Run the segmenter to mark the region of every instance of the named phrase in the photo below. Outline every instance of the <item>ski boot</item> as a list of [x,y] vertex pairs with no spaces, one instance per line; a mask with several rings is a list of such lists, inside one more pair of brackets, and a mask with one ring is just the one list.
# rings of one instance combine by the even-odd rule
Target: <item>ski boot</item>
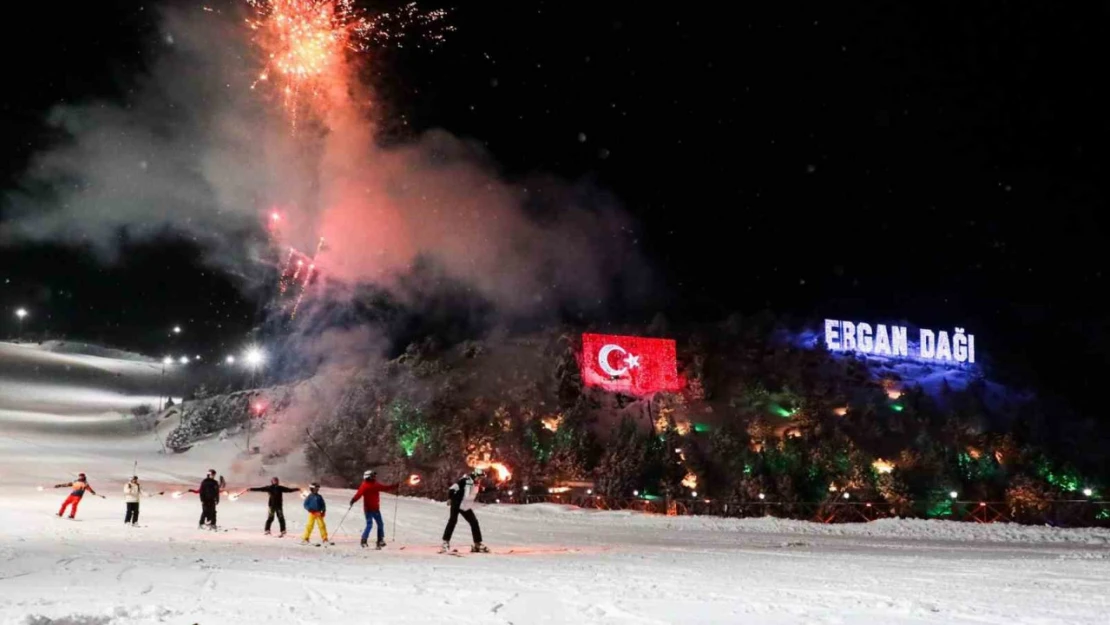
[[271,531],[269,530],[264,530],[264,535],[268,536],[271,535]]
[[474,544],[471,549],[471,553],[489,553],[489,548],[483,544],[479,542]]
[[386,544],[384,540],[378,540],[376,544],[376,548],[377,550],[381,550]]
[[360,546],[363,548],[367,548],[368,546],[368,544],[367,540],[361,540],[360,542]]
[[279,537],[284,537],[286,535],[286,531],[281,531],[279,535]]
[[444,541],[439,552],[440,553],[450,553],[451,551],[449,541]]

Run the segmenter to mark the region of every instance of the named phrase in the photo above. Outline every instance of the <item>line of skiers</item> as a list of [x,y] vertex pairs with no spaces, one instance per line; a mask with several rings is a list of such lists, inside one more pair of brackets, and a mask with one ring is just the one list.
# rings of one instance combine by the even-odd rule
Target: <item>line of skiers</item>
[[[450,541],[460,515],[470,525],[473,541],[471,552],[485,553],[490,550],[483,544],[480,527],[474,512],[474,506],[480,489],[477,483],[485,474],[480,468],[463,476],[448,488],[449,519],[443,534],[441,553],[451,552]],[[367,547],[370,533],[376,523],[376,549],[385,547],[383,520],[380,509],[380,492],[398,492],[401,483],[385,484],[378,482],[376,472],[368,469],[363,475],[363,481],[351,499],[348,511],[361,499],[365,518],[365,526],[359,545]],[[199,495],[202,508],[198,529],[217,530],[216,512],[221,492],[226,490],[226,482],[211,469],[197,488],[187,491]],[[301,490],[281,485],[278,477],[273,477],[269,485],[246,489],[238,493],[263,492],[268,494],[268,513],[263,532],[270,536],[274,519],[278,519],[280,536],[286,536],[286,524],[283,507],[283,495]],[[326,521],[326,503],[319,492],[320,484],[313,482],[303,505],[309,516],[301,542],[308,543],[317,525],[323,542],[329,542]],[[69,518],[75,518],[77,507],[86,491],[101,498],[90,485],[85,474],[80,472],[77,480],[55,485],[55,488],[70,488],[71,492],[56,515],[62,517],[67,507],[71,507]],[[138,525],[140,498],[155,496],[144,491],[136,475],[123,488],[126,507],[125,524]]]

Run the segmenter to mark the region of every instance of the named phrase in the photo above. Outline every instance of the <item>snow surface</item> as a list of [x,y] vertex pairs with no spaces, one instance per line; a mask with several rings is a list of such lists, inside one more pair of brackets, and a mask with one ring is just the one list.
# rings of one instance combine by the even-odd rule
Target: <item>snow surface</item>
[[[261,458],[242,459],[238,437],[204,440],[185,453],[164,455],[154,434],[138,432],[110,408],[141,403],[158,389],[147,364],[39,352],[44,374],[37,377],[12,364],[12,348],[0,347],[0,623],[24,625],[327,623],[664,623],[1101,624],[1110,621],[1110,531],[885,519],[869,524],[827,525],[767,518],[745,520],[589,511],[554,505],[488,505],[477,511],[491,554],[436,555],[447,509],[444,503],[384,495],[388,548],[364,551],[356,545],[363,522],[357,509],[342,522],[351,491],[324,490],[335,547],[298,545],[305,517],[296,493],[286,497],[290,537],[263,537],[266,497],[254,492],[219,504],[219,522],[228,532],[198,531],[199,503],[193,494],[175,498],[170,494],[196,485],[209,467],[224,474],[232,491],[265,484],[274,473],[290,484],[312,480],[300,456],[263,466]],[[83,470],[104,499],[86,495],[75,522],[53,516],[67,491],[50,488]],[[142,502],[140,528],[123,526],[122,486],[136,464],[148,492],[167,491]],[[469,542],[468,526],[461,520],[453,543],[464,550]],[[49,365],[47,356],[69,358],[68,366]],[[96,369],[124,374],[95,381]],[[173,417],[157,428],[162,437],[174,426]]]

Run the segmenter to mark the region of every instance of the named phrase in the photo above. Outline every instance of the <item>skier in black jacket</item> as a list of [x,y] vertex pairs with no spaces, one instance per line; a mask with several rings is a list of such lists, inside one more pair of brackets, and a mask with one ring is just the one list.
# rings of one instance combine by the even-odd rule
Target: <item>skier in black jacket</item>
[[479,553],[488,553],[489,549],[483,544],[481,530],[477,519],[473,511],[480,488],[478,483],[485,474],[481,469],[475,469],[472,473],[465,475],[449,488],[448,494],[449,498],[447,502],[450,508],[450,516],[443,535],[443,543],[440,553],[446,553],[451,551],[450,542],[455,526],[460,515],[467,521],[471,528],[473,544],[470,552]]
[[270,535],[273,521],[276,515],[279,523],[280,536],[286,535],[286,523],[283,511],[283,493],[289,493],[298,492],[299,488],[294,488],[283,486],[279,484],[279,478],[273,477],[270,485],[261,487],[251,488],[248,491],[255,492],[265,492],[269,494],[268,504],[269,508],[268,516],[265,524],[264,531],[265,535]]
[[199,494],[202,505],[202,511],[198,527],[198,529],[204,529],[207,520],[208,528],[213,531],[217,530],[216,521],[216,507],[219,501],[220,487],[216,479],[216,471],[213,469],[208,472],[207,477],[202,481],[198,489],[189,489],[191,493]]

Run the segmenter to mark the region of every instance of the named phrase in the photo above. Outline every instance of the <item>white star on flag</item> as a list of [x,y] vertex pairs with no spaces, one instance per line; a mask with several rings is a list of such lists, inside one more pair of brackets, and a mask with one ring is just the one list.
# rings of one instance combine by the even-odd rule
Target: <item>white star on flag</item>
[[627,365],[628,369],[636,368],[640,366],[639,360],[641,356],[636,356],[629,354],[624,360],[625,364]]

